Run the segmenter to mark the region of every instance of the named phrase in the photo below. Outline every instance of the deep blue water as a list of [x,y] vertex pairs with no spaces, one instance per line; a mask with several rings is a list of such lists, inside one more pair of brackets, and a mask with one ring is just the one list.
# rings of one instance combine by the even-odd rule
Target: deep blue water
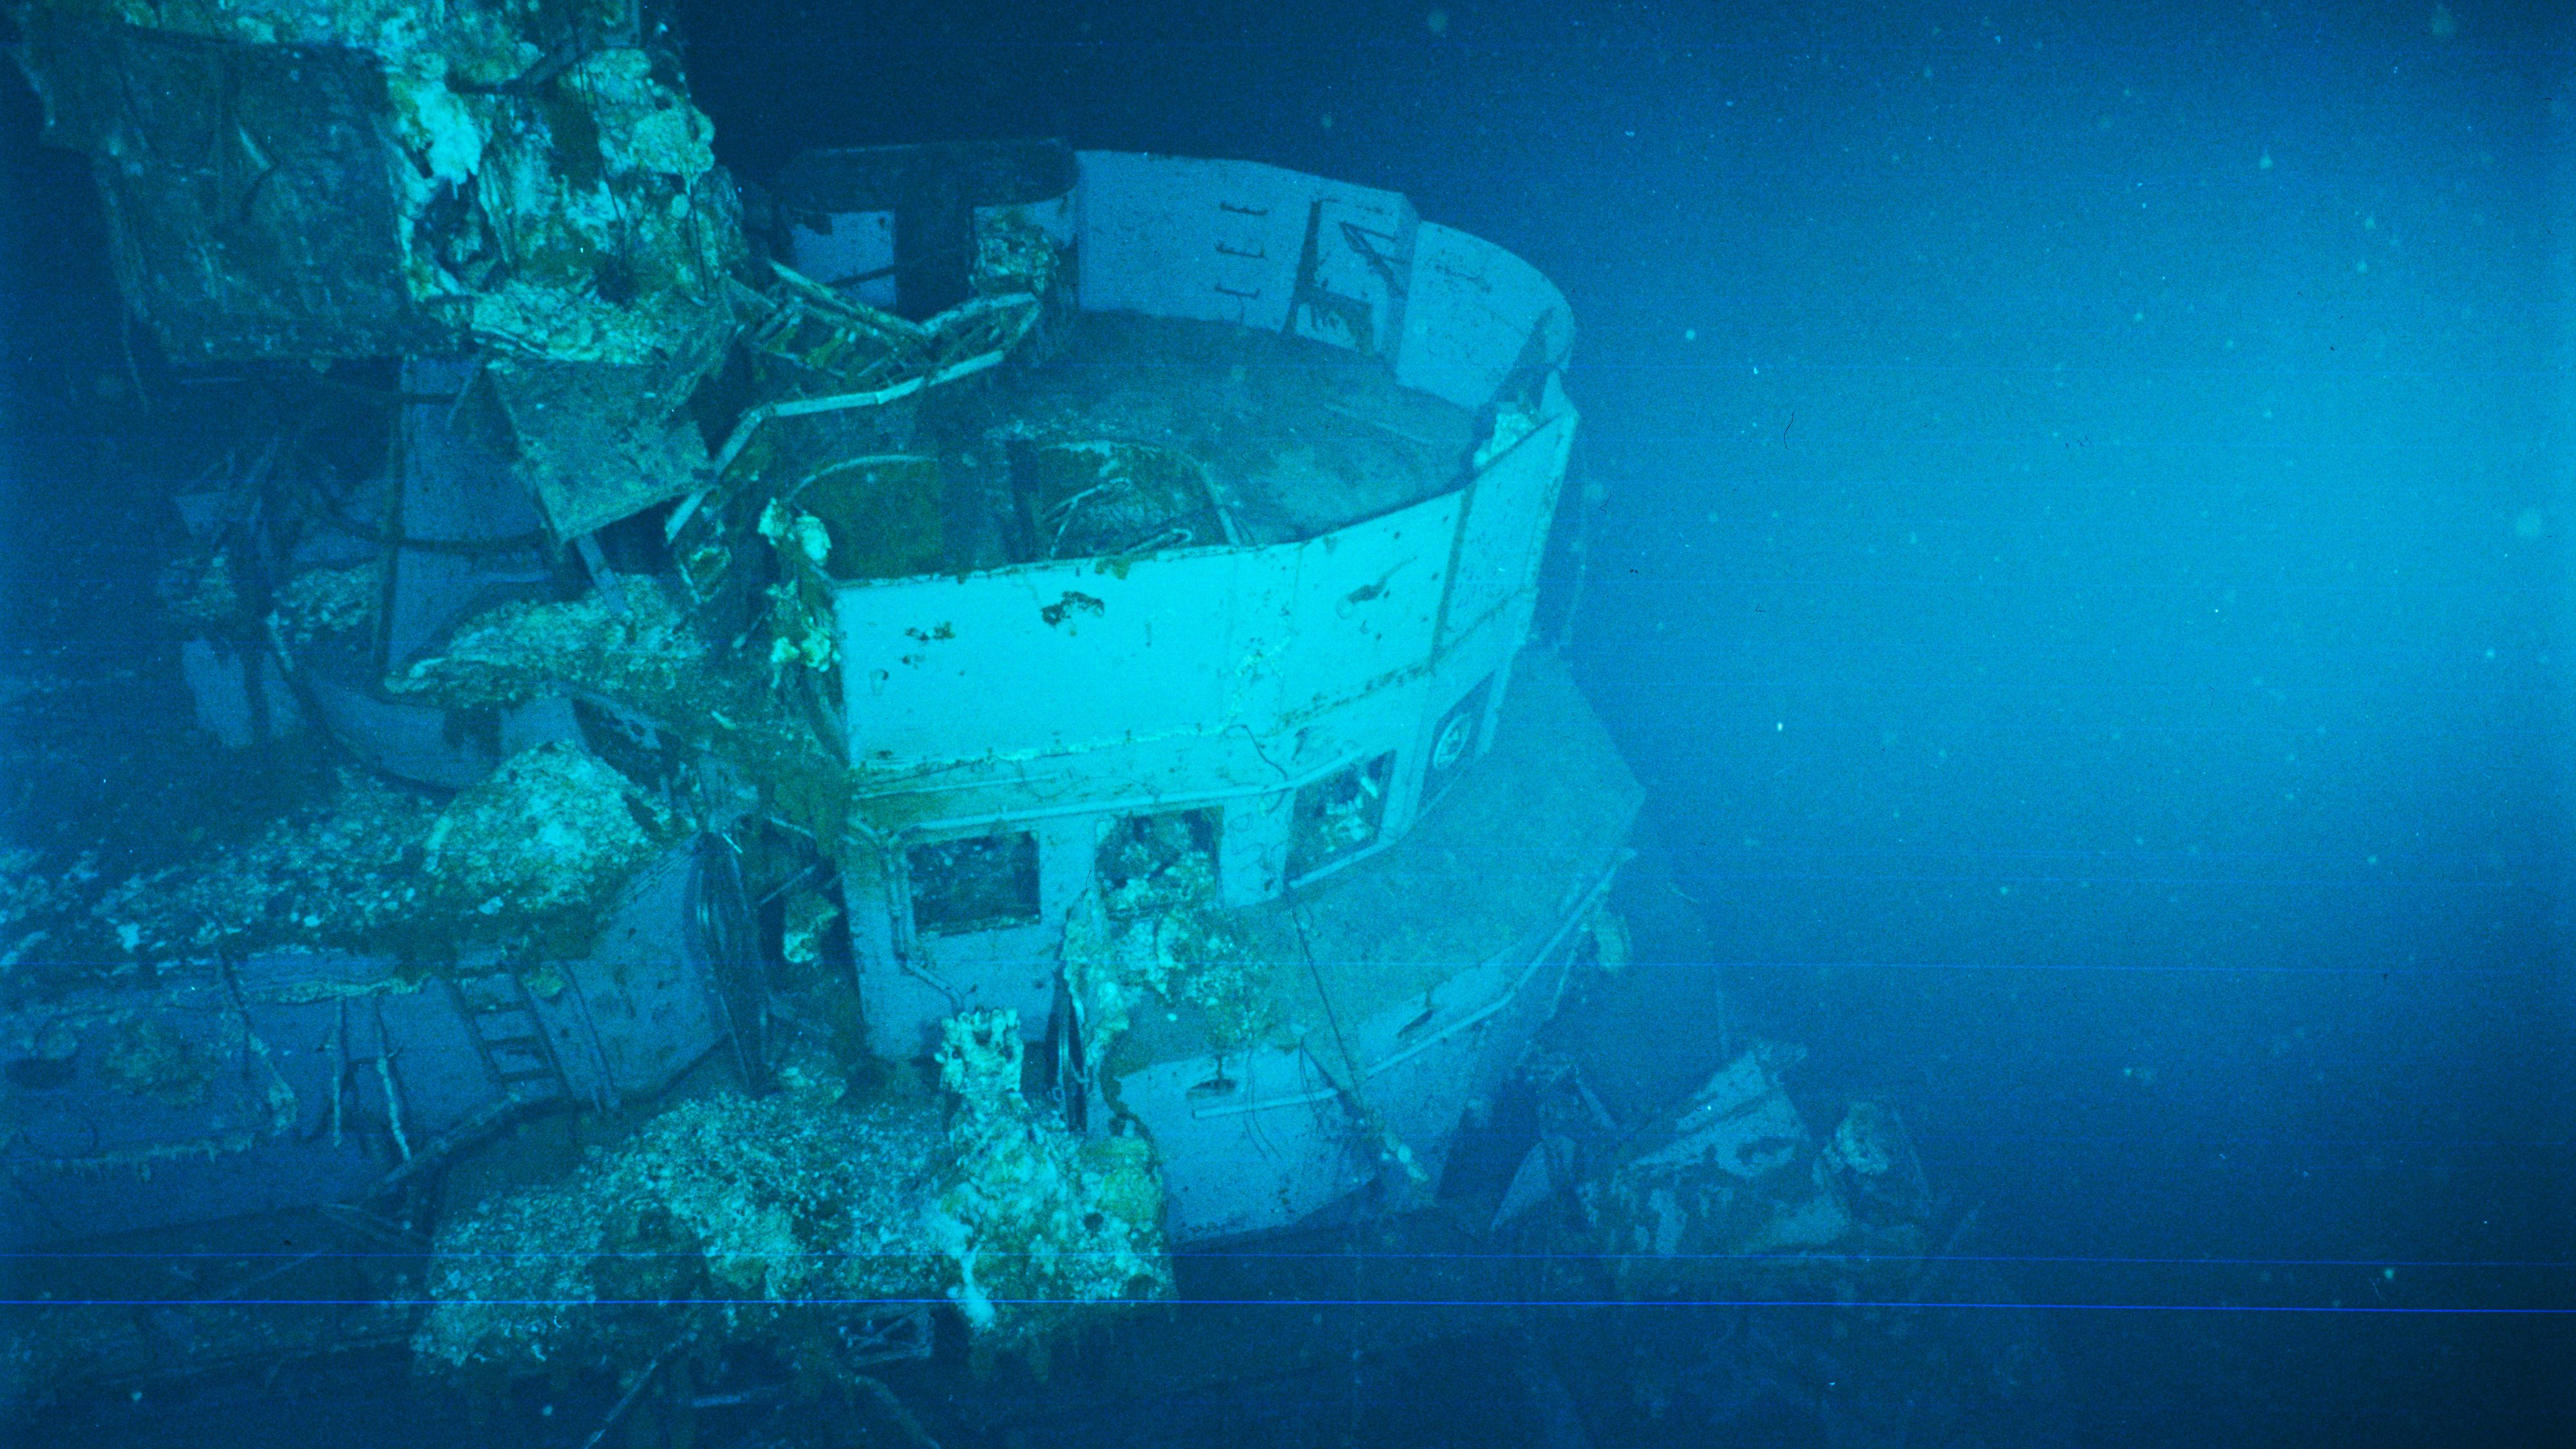
[[[2568,342],[2576,317],[2576,57],[2566,16],[2511,3],[2136,6],[1270,5],[1120,5],[691,6],[692,80],[728,162],[756,177],[802,146],[1055,133],[1082,145],[1249,158],[1407,191],[1422,213],[1523,254],[1575,305],[1582,476],[1604,492],[1572,657],[1650,794],[1648,814],[1741,1023],[1812,1049],[1807,1071],[1899,1106],[1941,1188],[1979,1213],[1958,1251],[1998,1269],[2063,1379],[2049,1443],[2558,1444],[2576,1432],[2576,1165],[2566,826],[2571,581]],[[103,360],[75,296],[106,277],[19,215],[9,359],[24,379]],[[12,153],[23,196],[77,168]],[[1573,1331],[1646,1334],[1610,1311]],[[58,588],[13,569],[21,601]]]

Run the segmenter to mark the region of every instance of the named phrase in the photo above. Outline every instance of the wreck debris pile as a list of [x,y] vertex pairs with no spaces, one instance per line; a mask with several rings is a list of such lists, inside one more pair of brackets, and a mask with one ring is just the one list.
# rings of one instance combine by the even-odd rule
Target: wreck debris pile
[[13,890],[0,904],[0,940],[6,940],[13,984],[96,984],[99,978],[147,977],[155,964],[208,959],[220,953],[272,947],[347,947],[371,942],[423,910],[425,890],[417,849],[438,813],[429,800],[353,769],[343,769],[324,798],[286,812],[248,842],[104,885],[95,858],[83,858],[46,888]]
[[1783,1087],[1780,1076],[1804,1057],[1803,1049],[1765,1041],[1723,1066],[1674,1117],[1642,1133],[1621,1152],[1602,1183],[1587,1189],[1585,1206],[1594,1238],[1621,1296],[1640,1298],[1696,1297],[1784,1279],[1847,1282],[1877,1266],[1911,1278],[1918,1270],[1933,1203],[1895,1113],[1873,1102],[1855,1102],[1827,1140],[1817,1141]]
[[489,778],[455,797],[422,840],[423,870],[436,886],[441,907],[490,919],[506,912],[528,919],[570,918],[585,936],[627,878],[677,840],[681,823],[624,777],[568,743],[548,742],[506,760]]
[[[642,1363],[617,1411],[685,1343],[759,1343],[804,1366],[853,1368],[851,1325],[945,1306],[984,1350],[1030,1352],[1175,1285],[1164,1242],[1280,1229],[1353,1203],[1420,1204],[1470,1107],[1513,1072],[1585,958],[1614,970],[1627,953],[1607,906],[1639,791],[1558,663],[1525,653],[1573,431],[1564,298],[1515,257],[1419,219],[1403,197],[1260,168],[1028,146],[837,156],[841,201],[772,209],[792,267],[754,253],[667,39],[640,0],[12,0],[53,138],[97,162],[128,305],[178,359],[359,363],[387,426],[347,493],[381,482],[375,515],[317,539],[245,473],[234,528],[167,580],[172,612],[253,686],[243,650],[266,649],[324,730],[418,748],[447,803],[353,772],[246,843],[112,885],[85,859],[63,889],[0,883],[0,986],[86,959],[169,996],[155,963],[185,960],[244,1023],[237,1039],[121,1016],[98,1051],[19,1042],[45,1091],[92,1070],[123,1097],[180,1105],[208,1096],[218,1058],[265,1070],[270,1129],[221,1141],[268,1164],[320,1143],[277,1063],[291,1057],[339,1150],[353,1083],[374,1085],[398,1168],[353,1180],[427,1204],[450,1148],[412,1147],[437,1099],[476,1131],[558,1101],[625,1135],[556,1177],[443,1218],[414,1351],[451,1371]],[[1578,1228],[1623,1295],[1675,1296],[1714,1275],[1919,1247],[1926,1195],[1893,1113],[1858,1106],[1819,1144],[1778,1082],[1787,1058],[1756,1050],[1721,1069],[1680,1117],[1596,1161]],[[240,958],[283,948],[289,1006],[315,1008],[277,1058],[250,1028]],[[1572,1150],[1548,1141],[1528,1191],[1564,1203]],[[887,1086],[926,1053],[949,1100]]]
[[1140,1140],[1085,1141],[1037,1116],[1020,1097],[1018,1024],[1006,1015],[974,1014],[951,1021],[940,1058],[941,1082],[956,1098],[945,1121],[930,1097],[852,1099],[820,1078],[790,1073],[791,1091],[763,1098],[723,1095],[680,1103],[652,1119],[625,1145],[597,1151],[569,1180],[507,1195],[454,1219],[439,1235],[429,1281],[434,1304],[415,1342],[423,1357],[449,1366],[530,1364],[600,1351],[654,1352],[690,1332],[748,1341],[771,1336],[791,1348],[817,1340],[793,1314],[802,1306],[838,1319],[953,1300],[976,1331],[1002,1346],[1034,1347],[1114,1303],[1168,1294],[1171,1279],[1158,1232],[1159,1192]]
[[1219,1050],[1235,1050],[1264,1039],[1280,1024],[1279,1003],[1272,989],[1272,962],[1255,948],[1217,898],[1215,876],[1204,855],[1186,852],[1152,874],[1134,876],[1106,897],[1089,896],[1067,914],[1060,955],[1069,988],[1079,1006],[1087,1050],[1094,1065],[1105,1059],[1141,1008],[1173,1016],[1187,1010]]
[[630,576],[619,580],[619,591],[627,607],[623,615],[598,593],[563,602],[509,602],[465,621],[440,648],[394,673],[384,682],[388,693],[460,709],[524,704],[568,683],[589,687],[663,718],[685,718],[709,666],[708,649],[653,579]]
[[[200,0],[182,5],[109,0],[38,0],[23,7],[42,40],[31,66],[59,141],[93,151],[115,207],[124,266],[158,305],[154,319],[179,352],[210,356],[363,355],[471,340],[528,356],[635,365],[671,357],[723,316],[723,280],[745,256],[730,184],[714,165],[711,122],[689,102],[671,62],[648,47],[643,16],[631,0],[586,0],[567,6],[516,0],[425,9],[406,0]],[[232,80],[228,110],[116,86],[118,70],[158,79]],[[143,152],[211,158],[206,175],[117,162],[138,145]],[[212,206],[227,225],[190,239],[187,218]]]
[[1169,1295],[1172,1277],[1160,1243],[1161,1191],[1145,1141],[1133,1136],[1086,1140],[1037,1114],[1020,1092],[1022,1040],[1016,1013],[987,1011],[964,1014],[945,1023],[938,1061],[942,1085],[959,1098],[949,1129],[950,1179],[924,1220],[955,1270],[948,1291],[972,1327],[1023,1344],[1073,1326],[1086,1305]]
[[565,601],[506,603],[462,621],[443,644],[386,677],[383,688],[392,697],[458,709],[508,707],[566,693],[607,703],[740,774],[774,816],[824,840],[837,838],[850,787],[848,770],[759,675],[734,665],[707,643],[664,584],[648,575],[615,576],[622,611],[600,592]]
[[346,566],[316,566],[297,573],[275,592],[269,622],[275,638],[289,651],[301,651],[323,640],[348,640],[363,637],[376,623],[384,581],[382,562],[370,560]]
[[562,1361],[584,1352],[653,1353],[691,1329],[751,1337],[774,1325],[783,1306],[825,1300],[846,1314],[871,1301],[896,1307],[937,1293],[937,1249],[919,1231],[920,1205],[932,1194],[942,1138],[935,1105],[925,1099],[848,1107],[814,1091],[755,1098],[728,1095],[681,1103],[653,1119],[627,1144],[598,1151],[567,1180],[510,1194],[452,1219],[438,1234],[428,1282],[434,1304],[414,1343],[425,1359],[453,1367]]
[[[149,977],[155,966],[275,949],[343,949],[434,961],[466,941],[537,941],[574,955],[627,881],[680,837],[684,823],[622,776],[568,745],[553,742],[523,753],[445,806],[352,767],[338,770],[325,796],[286,812],[249,841],[106,885],[93,858],[77,862],[58,879],[31,870],[0,896],[0,937],[15,986],[97,984],[101,978]],[[21,848],[7,858],[33,866],[37,854]]]

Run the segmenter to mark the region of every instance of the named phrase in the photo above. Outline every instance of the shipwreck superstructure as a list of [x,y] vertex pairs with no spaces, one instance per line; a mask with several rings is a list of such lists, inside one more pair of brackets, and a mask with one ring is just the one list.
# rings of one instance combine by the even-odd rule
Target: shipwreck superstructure
[[[275,816],[127,876],[13,849],[0,1023],[9,1059],[0,1133],[15,1248],[337,1204],[426,1248],[428,1315],[400,1326],[424,1360],[469,1370],[596,1350],[657,1364],[681,1341],[763,1331],[859,1365],[930,1351],[929,1309],[1032,1345],[1080,1306],[1167,1294],[1169,1251],[1428,1202],[1468,1118],[1520,1071],[1578,971],[1620,967],[1628,936],[1609,905],[1641,794],[1556,652],[1534,632],[1578,416],[1562,384],[1575,333],[1564,297],[1508,251],[1418,216],[1404,196],[1271,167],[1016,142],[819,151],[738,192],[647,17],[623,2],[461,6],[446,29],[390,5],[135,7],[51,0],[22,16],[53,139],[96,160],[126,303],[177,367],[224,362],[251,399],[175,501],[188,533],[163,585],[201,729],[230,748],[303,761]],[[1658,1256],[1737,1232],[1794,1252],[1860,1232],[1847,1182],[1919,1175],[1891,1126],[1818,1154],[1763,1055],[1744,1050],[1598,1232]],[[594,1150],[551,1176],[474,1168],[475,1193],[433,1191],[514,1126],[577,1117]],[[1498,1229],[1611,1158],[1571,1127],[1534,1147],[1493,1219]],[[804,1302],[840,1305],[829,1334],[777,1327]],[[653,1304],[653,1312],[557,1314],[559,1302]]]
[[[779,551],[826,645],[815,689],[854,769],[841,876],[871,1047],[893,1058],[916,1054],[941,1019],[972,1006],[1009,1008],[1051,1053],[1056,1089],[1084,1121],[1132,1120],[1160,1145],[1179,1239],[1286,1226],[1375,1178],[1387,1153],[1431,1175],[1467,1096],[1493,1088],[1544,1019],[1582,927],[1613,872],[1637,791],[1551,659],[1517,671],[1575,418],[1557,379],[1572,332],[1555,289],[1506,252],[1414,217],[1404,198],[1253,165],[1081,152],[1058,195],[1017,202],[1034,227],[1062,226],[1077,323],[1051,358],[950,406],[927,402],[911,450],[851,458],[775,436],[767,522],[796,543]],[[819,156],[799,166],[789,260],[801,275],[873,270],[837,238],[884,234],[865,197],[829,194],[828,182],[874,158]]]

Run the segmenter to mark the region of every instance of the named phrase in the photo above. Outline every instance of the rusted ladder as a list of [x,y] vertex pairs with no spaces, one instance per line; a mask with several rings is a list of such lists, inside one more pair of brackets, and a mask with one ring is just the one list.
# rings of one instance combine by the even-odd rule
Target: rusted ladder
[[[491,1079],[509,1096],[529,1101],[572,1096],[570,1084],[522,978],[513,971],[460,979],[448,978],[448,988]],[[530,1083],[545,1083],[540,1089]]]

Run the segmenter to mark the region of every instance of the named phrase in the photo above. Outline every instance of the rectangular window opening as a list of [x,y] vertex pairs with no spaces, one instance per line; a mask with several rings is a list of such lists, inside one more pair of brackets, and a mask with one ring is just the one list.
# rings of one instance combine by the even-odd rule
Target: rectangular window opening
[[1217,894],[1220,809],[1212,807],[1121,816],[1105,826],[1095,858],[1095,877],[1106,912],[1113,918],[1129,918],[1162,912],[1188,903],[1212,901]]
[[1289,872],[1292,879],[1305,878],[1370,848],[1378,841],[1383,825],[1394,757],[1390,751],[1305,785],[1296,794]]
[[905,852],[915,930],[925,934],[958,934],[1036,923],[1040,918],[1038,847],[1034,832],[1016,831],[913,845]]

